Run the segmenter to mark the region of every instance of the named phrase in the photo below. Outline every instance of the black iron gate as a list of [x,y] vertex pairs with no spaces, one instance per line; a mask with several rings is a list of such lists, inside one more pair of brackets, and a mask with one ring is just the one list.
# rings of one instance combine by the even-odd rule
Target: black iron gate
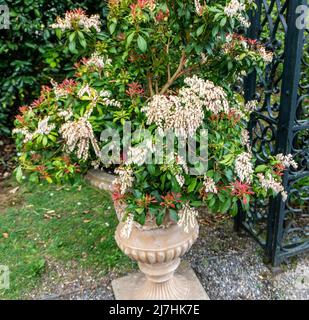
[[264,247],[267,258],[275,267],[287,258],[305,251],[309,249],[309,126],[309,31],[306,25],[306,16],[309,12],[308,8],[309,0],[256,0],[258,10],[251,15],[252,23],[249,32],[248,37],[260,40],[268,49],[274,51],[274,60],[267,68],[263,75],[250,74],[245,81],[245,96],[247,100],[258,99],[260,108],[252,114],[249,129],[251,137],[252,148],[260,163],[266,161],[269,155],[280,153],[286,154],[292,153],[298,165],[298,170],[292,169],[284,174],[284,185],[289,194],[287,202],[282,202],[281,196],[262,202],[255,201],[248,214],[241,213],[235,221],[236,229],[244,228]]

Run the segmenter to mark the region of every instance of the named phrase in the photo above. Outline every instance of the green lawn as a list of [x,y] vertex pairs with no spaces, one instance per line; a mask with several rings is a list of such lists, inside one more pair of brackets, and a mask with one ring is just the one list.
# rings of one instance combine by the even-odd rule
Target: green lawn
[[2,200],[0,204],[0,264],[10,267],[10,290],[0,289],[0,299],[13,299],[22,298],[28,292],[35,288],[39,287],[46,269],[46,265],[50,259],[60,263],[77,262],[82,268],[103,274],[111,270],[123,271],[128,270],[132,267],[131,261],[120,252],[114,240],[114,232],[117,222],[109,195],[102,191],[97,190],[82,181],[73,186],[37,185],[24,185],[13,195],[7,192],[15,187],[12,186],[0,189],[2,194]]

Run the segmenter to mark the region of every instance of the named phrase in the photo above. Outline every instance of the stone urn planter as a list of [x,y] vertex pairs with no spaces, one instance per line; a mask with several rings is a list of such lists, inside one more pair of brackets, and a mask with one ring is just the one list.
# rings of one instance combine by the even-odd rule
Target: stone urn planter
[[86,181],[87,181],[93,186],[99,189],[111,192],[113,191],[113,182],[115,178],[115,175],[106,172],[102,170],[94,169],[90,169],[85,176]]
[[198,237],[199,229],[197,223],[188,233],[184,232],[183,228],[174,223],[162,228],[142,227],[136,224],[134,224],[129,238],[122,238],[121,231],[124,225],[121,221],[116,230],[115,239],[120,249],[128,256],[138,262],[141,273],[133,274],[120,279],[114,280],[112,284],[116,299],[123,300],[203,300],[208,298],[192,269],[188,267],[182,267],[178,270],[182,256],[189,250]]

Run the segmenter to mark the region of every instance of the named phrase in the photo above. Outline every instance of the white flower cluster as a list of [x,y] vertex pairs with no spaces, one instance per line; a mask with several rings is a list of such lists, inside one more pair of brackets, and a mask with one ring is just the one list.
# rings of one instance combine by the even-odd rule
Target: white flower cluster
[[13,129],[12,133],[14,134],[18,134],[19,133],[24,135],[23,143],[26,143],[32,140],[32,139],[36,134],[47,135],[53,130],[55,129],[55,124],[48,124],[50,117],[48,116],[41,120],[40,121],[39,120],[37,129],[33,132],[32,133],[27,130],[28,129],[22,128],[17,128]]
[[105,90],[101,90],[99,93],[94,89],[89,86],[89,84],[84,84],[80,89],[77,94],[80,99],[83,99],[86,95],[87,97],[87,101],[89,97],[92,101],[92,103],[93,107],[100,97],[101,101],[104,105],[109,106],[113,106],[119,108],[121,107],[121,103],[118,101],[114,99],[110,99],[111,95],[111,92]]
[[211,177],[208,177],[206,176],[205,175],[203,184],[204,190],[207,193],[212,193],[217,194],[218,192],[218,190],[214,181]]
[[237,17],[237,18],[241,25],[245,28],[249,28],[251,26],[251,22],[246,18],[240,14]]
[[290,154],[286,155],[286,156],[282,154],[278,154],[277,153],[276,158],[285,168],[294,167],[292,168],[296,169],[298,168],[298,164],[293,160],[293,156]]
[[196,217],[197,219],[198,213],[194,208],[193,208],[188,205],[190,204],[184,204],[182,209],[180,210],[179,214],[180,218],[178,222],[178,225],[182,227],[186,233],[189,233],[195,226],[197,222]]
[[120,167],[116,169],[115,168],[115,173],[119,176],[113,181],[113,185],[119,185],[120,187],[120,192],[121,194],[125,194],[129,188],[130,189],[133,185],[134,179],[133,174],[133,170],[129,167]]
[[181,167],[186,174],[188,174],[189,170],[186,162],[180,155],[176,154],[176,164],[180,166],[181,166]]
[[121,103],[118,101],[114,99],[110,99],[111,95],[112,94],[108,91],[102,90],[101,92],[100,90],[99,96],[103,98],[102,101],[106,106],[111,106],[119,108],[121,108]]
[[251,113],[256,110],[257,110],[258,105],[258,101],[256,100],[251,100],[246,103],[244,108],[246,112]]
[[203,11],[203,6],[200,5],[200,0],[194,0],[196,13],[200,16],[202,15]]
[[57,17],[57,22],[51,25],[51,28],[55,29],[59,28],[63,31],[68,30],[73,30],[75,25],[77,25],[84,28],[84,30],[89,32],[91,28],[93,28],[98,32],[100,32],[100,28],[101,24],[99,15],[92,15],[88,17],[83,10],[76,9],[76,10],[69,11],[65,13],[65,15],[64,19]]
[[178,174],[174,176],[176,177],[175,178],[178,183],[180,187],[184,187],[183,186],[185,182],[185,179],[183,175],[179,174]]
[[125,222],[120,231],[120,236],[125,239],[129,239],[129,238],[131,234],[134,222],[134,218],[133,214],[129,213],[127,217]]
[[64,118],[65,122],[66,121],[73,117],[73,113],[72,109],[67,109],[69,110],[62,110],[57,113],[58,116]]
[[36,130],[34,134],[48,135],[55,127],[55,124],[48,125],[48,124],[50,117],[48,116],[41,120],[39,121],[37,130]]
[[73,121],[69,121],[63,124],[60,129],[60,133],[65,141],[66,150],[69,152],[73,152],[77,147],[77,155],[78,159],[87,160],[89,155],[89,146],[91,142],[93,148],[97,156],[100,157],[100,151],[97,140],[94,135],[92,126],[86,117],[82,117],[77,120]]
[[259,46],[258,51],[263,60],[267,63],[271,63],[273,60],[273,56],[274,58],[273,52],[267,51],[266,51],[265,47],[261,46]]
[[250,150],[250,138],[248,130],[244,129],[242,129],[241,134],[241,143],[242,145],[247,147],[248,150]]
[[78,98],[83,98],[86,94],[89,97],[95,97],[96,95],[96,91],[94,89],[90,88],[89,84],[86,84],[82,86],[79,90],[77,94]]
[[173,130],[177,136],[181,136],[186,137],[195,135],[196,130],[202,125],[204,118],[204,109],[210,111],[215,114],[222,112],[229,113],[229,106],[226,94],[222,88],[214,85],[211,81],[201,79],[194,75],[192,78],[186,78],[184,82],[189,87],[184,87],[180,89],[178,96],[155,95],[149,103],[141,110],[146,113],[147,119],[147,124],[155,123],[159,129],[164,131]]
[[272,175],[268,173],[266,177],[263,173],[258,173],[257,176],[262,187],[267,190],[269,189],[273,190],[276,194],[281,193],[282,199],[284,201],[286,201],[287,197],[287,193],[285,192],[284,188],[281,183],[275,180]]
[[246,28],[250,27],[250,23],[243,15],[243,13],[246,9],[246,4],[238,0],[231,0],[228,4],[224,9],[225,15],[231,18],[234,17]]
[[237,175],[241,182],[246,182],[248,183],[252,181],[252,176],[254,171],[253,169],[252,158],[252,154],[248,152],[244,152],[242,153],[236,157],[235,164],[235,170]]
[[61,84],[58,83],[53,80],[51,80],[51,83],[53,87],[53,91],[57,99],[64,97],[64,98],[68,97],[68,96],[72,91],[72,86],[70,89],[69,85],[65,85]]
[[207,110],[212,112],[215,114],[219,114],[220,112],[229,113],[229,104],[227,99],[227,95],[222,87],[217,86],[212,82],[208,80],[204,80],[200,78],[196,76],[185,78],[184,83],[190,88],[184,88],[183,91],[180,91],[180,95],[186,96],[187,93],[191,93],[194,97],[194,95],[200,99],[201,107],[203,107]]
[[23,128],[16,128],[12,130],[12,133],[15,134],[20,134],[24,135],[23,143],[25,144],[26,143],[32,140],[33,136],[33,133],[30,133],[27,129]]
[[234,17],[238,15],[241,12],[245,11],[246,8],[244,3],[242,3],[238,0],[231,0],[228,4],[224,9],[225,14],[229,17]]
[[98,52],[94,52],[89,59],[86,59],[84,63],[86,66],[91,67],[91,66],[95,67],[100,70],[104,69],[105,65],[107,64],[111,64],[111,59],[106,59],[104,62],[104,57],[100,56]]

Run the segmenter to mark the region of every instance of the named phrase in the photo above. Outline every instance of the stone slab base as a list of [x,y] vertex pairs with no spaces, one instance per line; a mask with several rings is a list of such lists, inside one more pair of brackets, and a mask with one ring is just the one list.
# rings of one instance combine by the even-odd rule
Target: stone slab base
[[[118,279],[112,280],[112,286],[114,294],[116,300],[135,300],[132,296],[135,291],[136,293],[143,284],[145,280],[145,276],[140,272],[136,273],[133,273]],[[182,262],[175,274],[180,275],[186,278],[189,283],[189,291],[187,297],[184,298],[184,300],[210,300],[208,296],[197,277],[193,270],[188,263]]]
[[104,190],[110,192],[112,191],[112,184],[115,178],[115,176],[111,174],[109,174],[103,171],[94,169],[90,169],[87,173],[85,177],[86,180],[93,186],[102,190]]

